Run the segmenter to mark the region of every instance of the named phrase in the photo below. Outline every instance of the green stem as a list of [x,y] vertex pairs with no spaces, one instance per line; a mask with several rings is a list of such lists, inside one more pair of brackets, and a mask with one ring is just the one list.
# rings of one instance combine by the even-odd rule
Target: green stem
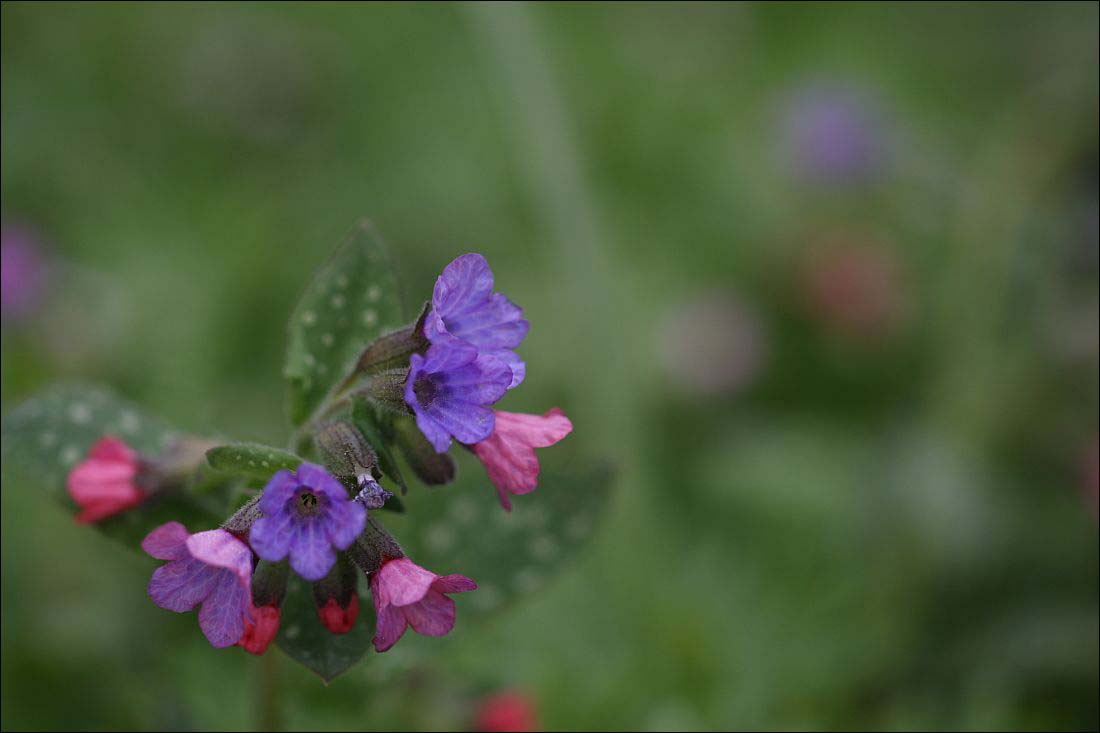
[[256,731],[279,731],[284,729],[284,723],[280,706],[281,657],[274,649],[269,649],[259,660],[259,665],[256,692]]

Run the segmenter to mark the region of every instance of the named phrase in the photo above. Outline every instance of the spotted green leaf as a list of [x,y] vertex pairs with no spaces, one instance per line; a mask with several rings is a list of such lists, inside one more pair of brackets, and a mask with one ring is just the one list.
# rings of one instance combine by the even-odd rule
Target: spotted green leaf
[[466,465],[453,485],[433,490],[412,490],[405,498],[407,513],[380,519],[413,561],[437,574],[461,573],[477,581],[479,590],[456,596],[460,617],[472,619],[498,609],[514,598],[537,591],[565,566],[592,534],[608,500],[612,472],[605,467],[563,471],[544,467],[536,492],[513,499],[514,509],[510,514],[500,507],[495,491],[479,465]]
[[233,443],[213,448],[206,452],[206,458],[211,467],[219,471],[264,480],[269,479],[273,473],[285,469],[295,470],[302,461],[300,457],[286,451],[257,443]]
[[368,599],[360,605],[360,615],[351,631],[345,634],[336,635],[327,630],[320,622],[309,583],[291,573],[286,596],[282,608],[280,628],[276,641],[277,645],[291,657],[320,676],[326,684],[359,661],[368,651],[372,634],[373,607]]
[[[25,401],[4,416],[2,427],[3,486],[5,491],[46,492],[75,513],[77,508],[66,492],[66,479],[71,468],[86,456],[90,447],[104,435],[115,435],[147,458],[156,458],[184,436],[161,420],[146,415],[137,407],[103,388],[81,385],[60,385]],[[199,497],[178,488],[153,497],[140,506],[96,524],[99,529],[133,547],[153,528],[166,521],[179,520],[194,531],[217,526],[223,518],[224,503],[218,491]]]
[[346,241],[315,275],[292,313],[288,328],[288,344],[284,374],[287,380],[290,420],[296,426],[301,425],[315,412],[330,392],[350,374],[359,355],[376,337],[404,326],[397,279],[385,246],[369,222],[362,221],[349,235]]

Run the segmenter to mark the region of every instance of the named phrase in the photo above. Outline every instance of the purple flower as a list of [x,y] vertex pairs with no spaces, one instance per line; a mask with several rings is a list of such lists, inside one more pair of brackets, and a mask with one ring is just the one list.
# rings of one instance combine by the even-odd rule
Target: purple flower
[[0,289],[0,312],[4,320],[17,320],[29,314],[40,300],[47,275],[47,266],[32,234],[24,229],[4,224],[0,238],[0,275],[2,282]]
[[489,407],[504,395],[513,379],[513,372],[503,361],[486,354],[480,354],[475,346],[443,333],[438,333],[426,356],[411,355],[410,370],[404,386],[405,401],[414,412],[418,428],[440,454],[449,448],[452,437],[467,445],[477,443],[491,436],[494,426],[494,413]]
[[523,317],[523,310],[499,293],[493,293],[494,277],[485,258],[478,253],[468,253],[457,258],[445,267],[434,288],[432,300],[432,310],[425,323],[425,334],[433,344],[438,342],[441,334],[449,334],[475,346],[480,354],[493,356],[505,363],[513,371],[509,389],[519,386],[525,376],[525,363],[513,350],[520,344],[528,332],[529,324]]
[[866,181],[879,173],[885,162],[886,140],[878,111],[867,95],[858,90],[835,84],[822,84],[799,91],[788,111],[787,143],[798,173],[805,178],[817,183],[852,183]]
[[343,485],[319,466],[303,462],[295,472],[284,470],[277,472],[266,486],[258,505],[263,515],[252,526],[250,536],[252,548],[260,558],[273,562],[280,562],[289,555],[291,568],[307,581],[318,581],[328,574],[336,560],[336,550],[345,550],[365,528],[366,510],[359,502],[350,500]]
[[250,583],[252,569],[250,548],[222,528],[190,535],[184,526],[177,522],[169,522],[153,530],[142,542],[142,549],[154,558],[170,561],[154,572],[148,587],[149,596],[159,607],[180,613],[190,611],[201,605],[198,616],[201,630],[214,647],[222,648],[234,645],[241,639],[247,622],[251,621],[249,610],[251,604]]

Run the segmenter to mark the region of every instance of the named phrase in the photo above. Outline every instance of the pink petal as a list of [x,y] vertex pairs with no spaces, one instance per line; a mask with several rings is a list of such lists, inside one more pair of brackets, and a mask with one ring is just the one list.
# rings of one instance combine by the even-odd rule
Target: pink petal
[[455,622],[455,605],[453,600],[432,589],[420,602],[400,608],[408,622],[417,633],[427,636],[444,636],[452,630]]
[[227,530],[215,529],[194,534],[186,540],[187,551],[195,558],[210,566],[227,569],[236,574],[240,581],[246,585],[251,581],[251,550]]
[[105,436],[92,446],[89,452],[89,458],[93,460],[129,464],[136,468],[138,456],[128,445],[121,440],[113,436]]
[[406,632],[407,624],[404,614],[398,609],[388,605],[378,609],[376,597],[376,632],[373,640],[373,644],[377,652],[384,652],[391,648],[401,637]]
[[185,551],[188,534],[187,530],[181,523],[173,521],[162,525],[151,531],[141,543],[142,549],[152,557],[162,560],[174,560],[180,558]]
[[386,605],[405,606],[418,602],[429,592],[433,583],[437,579],[436,575],[420,567],[407,558],[403,557],[385,562],[376,575],[376,582],[372,583],[372,588],[376,593],[376,604]]
[[458,574],[439,577],[431,586],[432,590],[442,593],[454,593],[469,592],[477,589],[476,583],[468,577]]
[[[572,423],[557,407],[542,416],[496,411],[496,422],[493,434],[487,439],[474,446],[474,451],[483,464],[491,481],[497,488],[515,494],[528,493],[536,488],[540,469],[534,448],[548,447],[560,441],[572,431]],[[501,503],[506,509],[510,509],[510,501],[501,494]]]

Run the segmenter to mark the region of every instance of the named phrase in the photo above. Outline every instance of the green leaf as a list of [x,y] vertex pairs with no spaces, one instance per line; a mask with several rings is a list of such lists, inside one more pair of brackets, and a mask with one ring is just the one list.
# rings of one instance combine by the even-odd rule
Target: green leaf
[[372,634],[367,618],[373,618],[371,602],[360,601],[360,615],[351,631],[342,635],[333,634],[320,623],[310,585],[295,574],[291,572],[286,598],[282,607],[280,629],[276,641],[277,645],[291,657],[317,674],[327,683],[359,661],[369,649]]
[[[107,434],[120,438],[146,458],[158,457],[185,435],[159,419],[148,416],[137,407],[103,388],[72,384],[57,386],[27,400],[4,416],[2,427],[2,461],[5,492],[23,488],[47,493],[75,513],[76,507],[66,492],[66,477],[74,465],[85,457],[93,444]],[[98,529],[134,548],[154,526],[173,519],[180,521],[193,531],[217,526],[222,519],[223,502],[214,494],[200,498],[181,490],[170,490],[151,498],[138,507],[98,523]]]
[[408,489],[397,462],[389,446],[389,436],[392,432],[388,427],[385,417],[374,408],[365,397],[357,396],[353,402],[352,419],[355,424],[363,433],[375,452],[382,473],[396,483],[400,488],[402,495],[406,494]]
[[284,450],[256,443],[233,443],[213,448],[206,452],[206,458],[211,467],[222,472],[264,480],[268,479],[276,472],[284,469],[295,470],[302,462],[302,458]]
[[370,223],[364,220],[351,232],[346,241],[315,275],[294,310],[288,325],[288,345],[284,374],[288,382],[289,415],[294,426],[301,425],[316,411],[330,392],[350,374],[360,353],[375,339],[404,325],[397,279],[386,248]]
[[479,465],[464,466],[457,481],[444,489],[413,491],[406,497],[407,513],[400,515],[388,515],[380,519],[414,562],[440,575],[460,573],[478,582],[479,590],[456,596],[460,619],[474,619],[499,609],[515,598],[538,590],[565,567],[592,534],[606,508],[610,491],[612,471],[605,467],[560,471],[544,467],[536,492],[513,498],[514,509],[510,514],[500,507],[495,490]]

